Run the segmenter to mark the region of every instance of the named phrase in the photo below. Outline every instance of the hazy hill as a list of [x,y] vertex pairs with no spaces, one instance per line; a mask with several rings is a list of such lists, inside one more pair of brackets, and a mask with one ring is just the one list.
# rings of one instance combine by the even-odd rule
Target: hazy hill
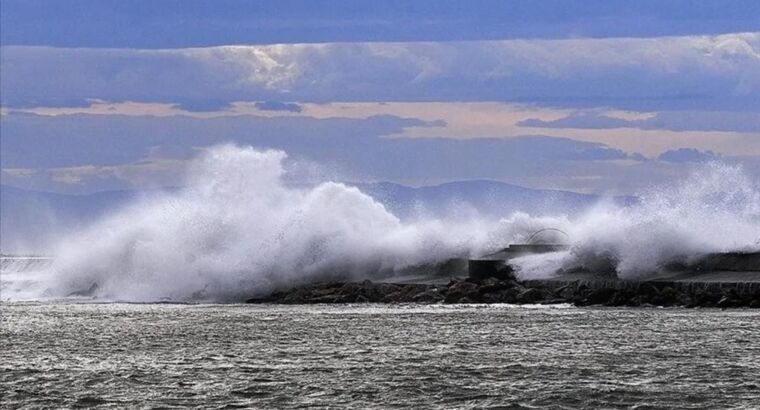
[[[506,216],[515,211],[521,210],[534,214],[555,214],[559,213],[574,215],[600,200],[599,196],[567,191],[532,189],[495,181],[481,180],[453,182],[437,185],[414,188],[391,183],[353,184],[383,203],[396,214],[403,217],[425,214],[436,216],[466,216],[475,212],[488,217]],[[614,201],[624,204],[634,202],[634,197],[615,197]]]

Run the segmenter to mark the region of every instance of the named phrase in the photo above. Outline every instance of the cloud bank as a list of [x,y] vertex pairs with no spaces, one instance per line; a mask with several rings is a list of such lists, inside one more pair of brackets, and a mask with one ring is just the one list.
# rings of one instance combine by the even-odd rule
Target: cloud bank
[[760,32],[711,36],[616,39],[519,40],[422,43],[342,43],[242,46],[153,50],[141,49],[96,49],[7,46],[2,48],[2,102],[4,106],[64,105],[95,98],[111,101],[138,101],[204,105],[246,100],[263,101],[520,101],[570,107],[602,106],[640,110],[689,109],[760,110]]
[[760,133],[760,116],[758,112],[682,111],[667,111],[652,114],[645,119],[628,119],[610,116],[596,112],[577,112],[555,120],[528,119],[518,122],[517,125],[525,127],[553,128],[562,129],[600,129],[635,128],[649,130],[696,131],[725,131],[747,133]]

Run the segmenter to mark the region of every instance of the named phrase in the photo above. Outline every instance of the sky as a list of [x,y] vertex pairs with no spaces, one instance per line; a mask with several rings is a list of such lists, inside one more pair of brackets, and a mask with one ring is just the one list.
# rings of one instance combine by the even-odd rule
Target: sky
[[415,186],[474,179],[497,180],[530,187],[628,195],[650,185],[681,177],[710,160],[742,165],[750,175],[760,177],[760,1],[646,1],[541,0],[519,1],[226,1],[0,0],[0,159],[2,184],[67,194],[119,189],[145,189],[179,184],[186,165],[203,147],[228,142],[285,150],[304,171],[304,178],[326,178],[350,181],[389,181]]

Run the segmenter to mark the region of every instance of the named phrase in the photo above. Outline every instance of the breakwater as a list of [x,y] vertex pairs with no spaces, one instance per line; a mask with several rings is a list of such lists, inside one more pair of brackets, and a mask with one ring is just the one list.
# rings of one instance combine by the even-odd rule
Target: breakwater
[[545,304],[569,303],[578,306],[602,305],[607,306],[671,306],[737,308],[760,308],[760,281],[740,282],[666,281],[662,280],[644,281],[602,280],[531,280],[523,281],[490,277],[483,279],[468,278],[463,280],[453,279],[445,284],[404,284],[364,282],[327,282],[300,286],[249,299],[248,303],[311,304],[322,303],[472,303]]

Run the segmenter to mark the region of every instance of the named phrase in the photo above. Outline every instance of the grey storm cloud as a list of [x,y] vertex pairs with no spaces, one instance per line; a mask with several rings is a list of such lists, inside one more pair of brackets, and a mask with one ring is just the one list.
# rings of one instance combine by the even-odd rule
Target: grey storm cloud
[[296,103],[289,103],[274,101],[266,101],[262,102],[256,102],[254,106],[260,110],[267,111],[281,111],[299,113],[302,111],[302,107]]
[[705,162],[719,159],[720,156],[711,151],[702,151],[691,148],[681,148],[674,150],[669,150],[659,155],[658,160],[667,162],[676,163]]
[[342,43],[245,46],[150,50],[142,49],[96,49],[8,46],[2,47],[2,103],[6,106],[64,105],[68,102],[95,98],[110,101],[147,101],[202,105],[210,101],[218,105],[233,101],[513,101],[572,107],[615,107],[642,110],[736,109],[760,108],[760,33],[746,33],[712,36],[612,39],[512,40],[494,41],[415,43]]
[[569,128],[590,129],[636,128],[651,130],[693,131],[727,131],[753,133],[760,132],[760,111],[749,111],[730,112],[720,111],[663,111],[644,119],[627,119],[612,117],[595,112],[584,112],[574,113],[560,119],[549,121],[537,119],[529,119],[521,121],[517,125],[528,127],[552,128],[565,129]]
[[[174,165],[172,161],[189,159],[197,154],[197,148],[228,142],[285,150],[294,158],[300,158],[339,168],[360,179],[395,180],[413,179],[426,180],[476,179],[481,178],[498,179],[510,175],[526,176],[559,175],[571,163],[591,164],[619,160],[644,160],[640,155],[628,153],[600,144],[555,137],[537,136],[510,138],[481,138],[460,140],[447,138],[388,138],[384,136],[398,132],[405,127],[435,127],[436,123],[387,115],[359,119],[337,118],[236,116],[204,119],[184,116],[165,117],[76,114],[56,116],[11,113],[4,116],[0,155],[7,178],[23,179],[29,176],[44,175],[47,169],[59,169],[56,182],[105,183],[120,172],[164,172]],[[92,156],[92,147],[97,144],[99,148],[98,157]]]

